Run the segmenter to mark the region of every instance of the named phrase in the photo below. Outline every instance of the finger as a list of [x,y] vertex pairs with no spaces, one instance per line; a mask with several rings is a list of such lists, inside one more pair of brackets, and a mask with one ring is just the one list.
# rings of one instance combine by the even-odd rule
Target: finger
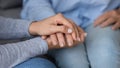
[[81,42],[84,42],[84,40],[87,35],[87,33],[86,33],[81,29],[78,27],[79,31],[80,39],[81,37]]
[[79,31],[77,28],[77,27],[76,25],[75,29],[77,41],[81,42],[79,41],[81,41]]
[[115,30],[119,29],[120,27],[120,22],[118,22],[114,25],[113,25],[112,29]]
[[59,24],[66,26],[70,28],[73,28],[72,24],[61,14],[58,14],[62,16],[60,18],[56,20],[56,23]]
[[51,49],[53,48],[52,44],[52,40],[51,42],[50,38],[48,38],[46,39],[48,46],[48,48]]
[[48,44],[49,49],[53,49],[60,48],[60,46],[59,45],[55,46],[53,46],[52,42],[49,36],[46,40]]
[[105,21],[103,21],[105,22],[100,25],[101,27],[105,27],[114,23],[115,21],[115,19],[114,18],[110,18],[108,19]]
[[81,41],[81,43],[83,43],[85,39],[85,35],[83,34],[80,35]]
[[105,13],[99,17],[95,20],[94,25],[95,27],[101,24],[107,19],[109,18],[109,17],[108,13]]
[[69,34],[65,34],[66,39],[67,43],[67,44],[70,48],[73,44],[73,39],[71,35]]
[[56,34],[52,34],[51,36],[50,34],[50,38],[54,46],[55,46],[59,43],[58,42]]
[[72,29],[65,26],[60,26],[54,25],[49,29],[54,33],[72,33],[74,31]]
[[85,36],[84,31],[83,33],[80,29],[79,31],[79,33],[80,41],[78,42],[82,43],[84,40]]
[[51,42],[50,37],[49,37],[45,40],[49,43],[48,44],[52,45],[52,40]]
[[75,40],[76,40],[80,41],[79,32],[78,28],[77,30],[77,25],[71,20],[69,18],[69,20],[73,26],[74,30],[74,33],[73,31],[72,35],[74,39]]
[[64,47],[65,45],[65,39],[63,34],[61,33],[56,33],[57,35],[58,40],[60,47]]
[[48,38],[46,37],[48,36],[44,35],[40,37],[44,40]]
[[79,32],[83,33],[86,37],[87,33],[82,29],[78,26],[78,28]]

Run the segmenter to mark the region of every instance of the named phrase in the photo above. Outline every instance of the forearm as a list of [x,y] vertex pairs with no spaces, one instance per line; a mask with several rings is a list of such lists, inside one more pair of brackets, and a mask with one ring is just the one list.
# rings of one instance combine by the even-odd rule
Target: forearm
[[49,0],[26,0],[22,1],[24,2],[23,8],[24,7],[22,11],[22,15],[21,15],[23,19],[31,20],[36,21],[37,21],[47,18],[56,14],[53,9],[50,3],[49,4]]
[[6,18],[0,17],[0,39],[15,39],[19,38],[30,37],[29,31],[29,27],[32,22],[31,21],[21,20]]
[[45,54],[47,52],[48,48],[48,47],[45,41],[43,40],[38,37],[39,38],[36,38],[29,40],[21,42],[9,44],[4,45],[0,45],[0,68],[10,68],[28,59],[35,56]]

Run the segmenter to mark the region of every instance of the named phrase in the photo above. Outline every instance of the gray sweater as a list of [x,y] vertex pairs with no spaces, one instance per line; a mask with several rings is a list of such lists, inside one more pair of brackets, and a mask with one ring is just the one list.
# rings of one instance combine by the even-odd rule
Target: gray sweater
[[[48,48],[48,46],[46,42],[39,37],[38,37],[24,41],[15,43],[12,43],[8,44],[0,45],[0,68],[11,68],[20,63],[30,58],[38,55],[45,54],[47,52]],[[3,38],[4,40],[9,39],[18,39],[28,37],[30,37],[28,30],[29,26],[31,23],[31,21],[19,20],[12,19],[0,17],[0,37],[1,41]]]

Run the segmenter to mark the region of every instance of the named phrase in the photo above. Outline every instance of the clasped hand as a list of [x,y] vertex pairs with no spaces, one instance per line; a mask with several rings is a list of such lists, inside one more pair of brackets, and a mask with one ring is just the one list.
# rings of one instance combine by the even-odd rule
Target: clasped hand
[[84,40],[86,36],[86,34],[83,30],[83,29],[76,25],[73,21],[66,18],[61,14],[60,13],[54,16],[52,16],[48,18],[41,21],[35,22],[32,23],[29,29],[30,34],[33,35],[40,35],[43,39],[47,41],[49,48],[50,49],[63,48],[68,47],[72,47],[79,43],[85,42],[84,41]]

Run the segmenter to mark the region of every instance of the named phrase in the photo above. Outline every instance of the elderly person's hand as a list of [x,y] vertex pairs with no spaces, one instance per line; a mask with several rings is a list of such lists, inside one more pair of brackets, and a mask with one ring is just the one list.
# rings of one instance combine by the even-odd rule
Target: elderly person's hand
[[[81,40],[80,41],[76,40],[73,40],[72,36],[70,35],[72,34],[64,34],[62,38],[58,36],[54,38],[58,38],[57,39],[58,41],[56,45],[54,45],[53,41],[54,39],[53,38],[55,37],[52,38],[50,35],[46,40],[50,49],[57,48],[55,49],[60,48],[64,48],[73,47],[77,45],[78,44],[82,43],[84,40],[86,36],[86,34],[79,26],[78,28],[79,36]],[[65,44],[64,42],[64,45],[61,46],[61,42],[62,44],[61,40],[64,40]]]
[[96,20],[94,24],[95,27],[100,25],[101,27],[105,27],[110,25],[114,25],[112,27],[113,30],[119,29],[117,28],[120,28],[120,9],[115,9],[117,10],[114,10],[106,12],[97,19]]
[[[50,35],[49,36],[46,41],[50,43],[48,44],[50,44],[56,47],[61,47],[61,48],[66,47],[73,47],[75,44],[84,42],[84,41],[86,34],[82,29],[83,28],[78,27],[73,21],[67,19],[67,21],[68,21],[72,24],[75,31],[76,37],[76,39],[74,40],[71,34],[69,34],[57,33]],[[58,45],[59,45],[60,46],[58,46]]]
[[[87,34],[79,27],[77,27],[79,33],[80,41],[78,40],[73,40],[73,39],[71,35],[72,34],[63,34],[63,35],[62,39],[60,36],[54,37],[57,38],[58,41],[56,45],[55,46],[53,42],[54,38],[53,40],[54,36],[53,38],[50,36],[46,38],[46,40],[50,49],[54,49],[63,48],[73,47],[76,46],[76,45],[81,43],[84,42],[85,38]],[[62,44],[61,40],[65,40],[62,42],[65,42],[64,45],[61,46],[61,42]],[[61,35],[62,35],[62,34],[61,33]]]
[[[75,41],[74,42],[70,47],[69,44],[66,43],[65,45],[61,47],[61,46],[58,42],[58,44],[54,46],[50,37],[49,36],[46,40],[49,48],[50,50],[53,49],[57,49],[64,48],[68,48],[69,46],[69,48],[77,45],[79,42]],[[65,37],[65,39],[66,39],[66,38]]]

